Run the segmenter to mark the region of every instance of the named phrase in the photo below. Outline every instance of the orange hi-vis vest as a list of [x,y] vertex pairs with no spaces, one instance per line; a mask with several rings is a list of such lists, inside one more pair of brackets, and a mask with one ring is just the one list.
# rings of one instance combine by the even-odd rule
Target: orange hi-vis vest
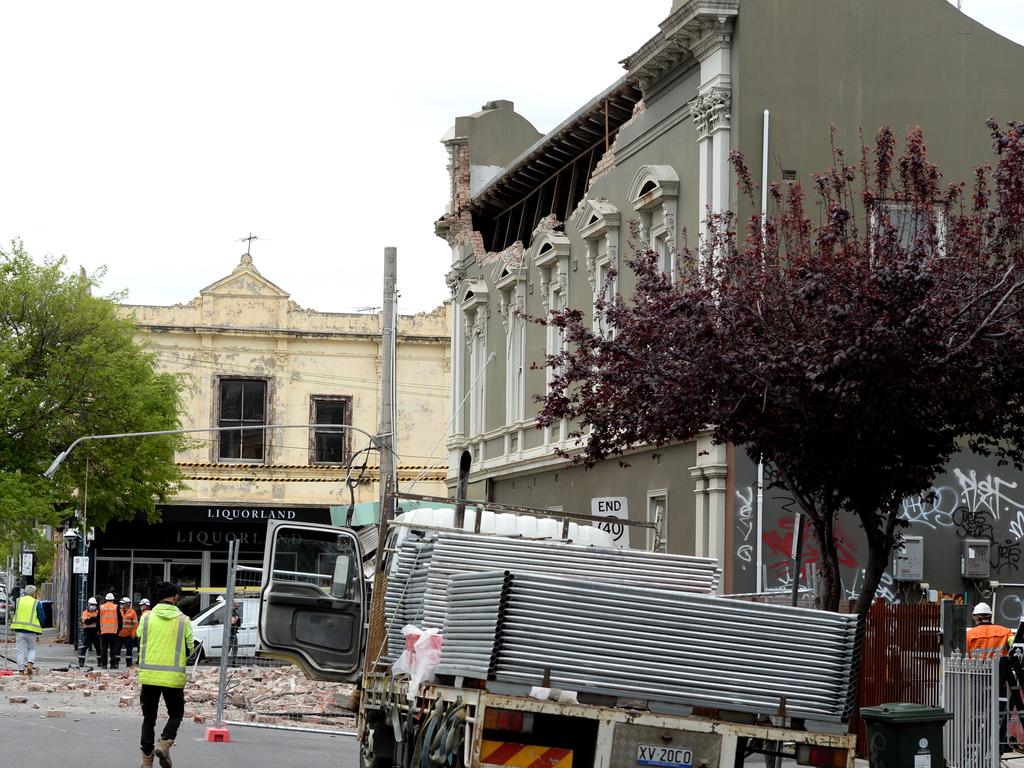
[[99,607],[100,621],[99,625],[100,629],[100,634],[118,634],[118,620],[117,616],[118,608],[114,603],[107,602]]
[[122,627],[118,634],[121,637],[135,637],[137,633],[138,622],[138,618],[134,609],[129,607],[121,610]]
[[82,617],[81,617],[83,629],[96,629],[98,626],[98,610],[87,610],[82,611]]
[[1008,639],[1012,634],[1012,630],[995,624],[981,624],[967,630],[967,655],[975,658],[988,659],[997,655],[1006,656],[1008,652]]

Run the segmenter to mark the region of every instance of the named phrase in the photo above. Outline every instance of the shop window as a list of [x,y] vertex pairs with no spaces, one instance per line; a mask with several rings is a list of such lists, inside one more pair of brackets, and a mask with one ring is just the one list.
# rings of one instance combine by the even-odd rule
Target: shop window
[[351,423],[350,399],[346,397],[332,396],[311,396],[311,423],[325,426],[321,429],[314,429],[312,435],[311,464],[344,464],[348,459],[349,431],[345,429],[330,429],[327,425],[346,425]]
[[[219,389],[219,427],[232,427],[262,426],[267,424],[267,381],[238,379],[221,379]],[[219,436],[219,460],[224,461],[246,461],[263,462],[265,455],[265,429],[237,429],[220,431]]]

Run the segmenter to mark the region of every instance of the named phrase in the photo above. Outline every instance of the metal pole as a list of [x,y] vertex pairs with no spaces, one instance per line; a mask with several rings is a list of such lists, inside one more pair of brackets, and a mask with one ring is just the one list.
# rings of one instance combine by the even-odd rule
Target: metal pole
[[794,517],[794,542],[792,556],[793,562],[791,602],[792,607],[798,605],[803,539],[803,518],[802,513],[798,511]]
[[391,519],[394,510],[386,508],[389,484],[395,490],[396,471],[393,452],[394,440],[394,416],[395,336],[395,317],[397,261],[397,248],[387,246],[384,250],[384,281],[382,314],[381,367],[379,430],[378,436],[380,461],[379,486],[379,506],[381,519]]
[[226,695],[226,686],[228,659],[231,636],[231,620],[234,599],[236,575],[238,563],[238,539],[232,539],[228,544],[227,580],[225,598],[225,614],[223,624],[223,629],[219,676],[219,687],[215,723],[215,727],[221,728],[223,723],[224,703]]

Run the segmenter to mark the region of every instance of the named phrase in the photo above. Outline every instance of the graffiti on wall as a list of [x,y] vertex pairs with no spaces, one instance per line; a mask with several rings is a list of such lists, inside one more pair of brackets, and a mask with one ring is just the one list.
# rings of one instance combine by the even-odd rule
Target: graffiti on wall
[[[1024,542],[1024,478],[1009,470],[999,472],[968,467],[966,463],[943,473],[929,491],[902,501],[900,516],[909,526],[903,533],[923,536],[926,549],[926,581],[932,582],[932,587],[955,595],[969,587],[960,578],[959,566],[961,543],[964,539],[985,539],[991,542],[990,559],[992,578],[1005,582],[1024,581],[1021,571]],[[783,493],[766,494],[764,529],[760,544],[768,588],[781,588],[791,584],[794,513],[795,502]],[[736,491],[736,563],[744,571],[756,558],[754,529],[757,521],[754,486],[744,486]],[[837,542],[843,591],[851,599],[856,596],[863,577],[863,554],[856,551],[860,537],[849,539],[837,525]],[[1018,621],[1024,612],[1024,596],[1000,593],[997,611],[1004,621]],[[909,585],[894,580],[888,570],[875,596],[896,603],[906,596]],[[805,532],[801,578],[806,578],[808,566],[819,564],[821,556],[809,527]]]
[[752,566],[754,548],[751,542],[755,523],[754,509],[755,491],[751,485],[736,490],[735,520],[736,540],[737,545],[735,554],[741,571],[746,571]]

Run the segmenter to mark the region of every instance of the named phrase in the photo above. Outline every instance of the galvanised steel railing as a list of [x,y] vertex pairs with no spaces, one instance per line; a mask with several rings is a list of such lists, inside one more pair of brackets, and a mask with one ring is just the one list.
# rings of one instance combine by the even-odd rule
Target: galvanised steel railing
[[854,704],[856,663],[859,655],[858,617],[787,606],[763,605],[717,597],[615,583],[505,570],[451,576],[439,673],[583,692],[745,712],[802,717],[820,721],[845,722]]
[[385,597],[385,611],[388,618],[388,658],[397,658],[403,648],[402,627],[409,623],[425,628],[440,628],[444,625],[449,593],[449,581],[455,575],[500,569],[549,574],[592,581],[613,581],[624,584],[700,594],[713,593],[717,588],[720,576],[715,559],[625,549],[603,548],[548,541],[511,538],[489,535],[439,533],[422,539],[408,540],[400,547]]
[[942,660],[943,696],[942,708],[953,714],[953,719],[946,724],[944,731],[944,752],[946,763],[951,768],[999,768],[999,658],[984,659],[968,657],[955,652]]

